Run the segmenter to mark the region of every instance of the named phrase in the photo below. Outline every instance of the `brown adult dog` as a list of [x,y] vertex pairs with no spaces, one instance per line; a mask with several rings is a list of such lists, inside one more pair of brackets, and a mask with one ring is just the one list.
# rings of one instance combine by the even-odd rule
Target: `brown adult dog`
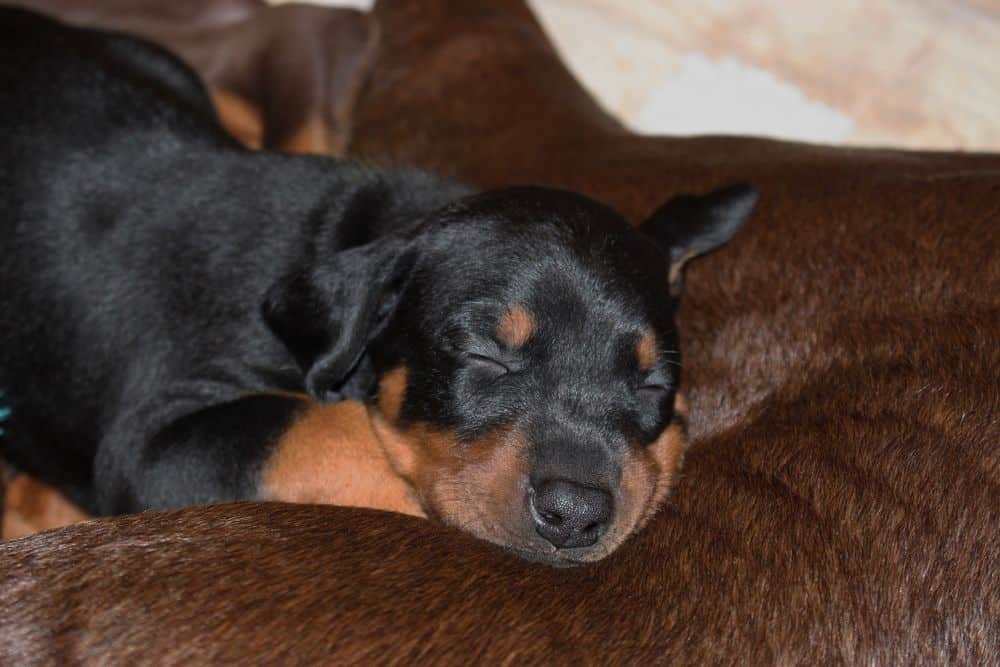
[[163,662],[375,660],[468,662],[471,656],[500,661],[756,663],[993,664],[999,661],[1000,461],[996,376],[1000,375],[1000,268],[995,223],[1000,213],[1000,157],[849,150],[733,138],[659,139],[630,136],[600,110],[568,75],[527,10],[519,2],[448,2],[380,3],[382,42],[373,79],[357,110],[351,150],[374,159],[414,161],[488,184],[530,180],[577,187],[638,216],[664,188],[703,189],[749,171],[762,191],[762,208],[740,244],[697,266],[679,317],[687,348],[694,445],[674,497],[640,537],[600,564],[572,572],[533,567],[439,526],[402,517],[340,509],[243,505],[97,522],[12,543],[0,549],[0,627],[9,639],[0,649],[5,659],[155,656]]
[[224,126],[247,146],[299,153],[341,154],[346,144],[350,125],[348,114],[367,75],[377,36],[366,14],[355,10],[324,8],[306,4],[292,4],[270,7],[262,0],[174,0],[166,3],[155,0],[101,0],[97,3],[66,0],[13,0],[9,3],[49,14],[71,24],[126,32],[158,43],[172,50],[198,72],[209,89]]

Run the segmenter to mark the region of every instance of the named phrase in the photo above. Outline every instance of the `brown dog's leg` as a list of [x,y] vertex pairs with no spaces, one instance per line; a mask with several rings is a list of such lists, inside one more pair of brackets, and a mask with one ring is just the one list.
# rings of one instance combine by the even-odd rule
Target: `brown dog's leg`
[[375,29],[371,18],[360,11],[300,5],[286,5],[259,11],[246,21],[202,31],[173,29],[143,35],[167,47],[192,66],[208,87],[224,128],[247,146],[296,153],[342,154],[348,142],[352,109],[371,69],[375,46]]
[[263,149],[264,135],[264,123],[259,108],[244,97],[227,91],[221,88],[211,88],[210,93],[212,102],[221,123],[226,131],[246,147],[252,149]]
[[[260,111],[263,122],[262,148],[295,153],[342,154],[348,142],[352,110],[359,92],[367,79],[374,53],[375,32],[368,16],[358,11],[295,5],[275,8],[257,15],[250,30],[231,40],[236,53],[240,47],[248,54],[257,50],[259,68],[241,67],[230,58],[223,69],[202,74],[211,85],[249,95]],[[229,129],[235,125],[229,114],[231,106],[219,109],[225,128]],[[184,57],[183,48],[177,50]]]
[[293,4],[271,7],[259,0],[219,0],[171,3],[143,1],[106,0],[102,3],[83,3],[66,0],[15,0],[17,4],[80,26],[118,30],[155,42],[172,51],[194,69],[209,89],[224,128],[247,146],[295,153],[342,154],[348,142],[352,108],[368,77],[374,59],[376,31],[371,17],[357,10]]
[[0,536],[3,540],[19,538],[41,531],[73,524],[90,518],[56,490],[28,475],[21,473],[10,480],[5,489],[2,528]]
[[150,35],[170,29],[178,29],[192,32],[234,23],[245,20],[258,11],[267,10],[268,4],[263,0],[173,0],[166,2],[159,0],[104,0],[89,2],[77,0],[9,0],[3,3],[21,7],[46,14],[71,24],[108,30],[114,30],[140,35]]

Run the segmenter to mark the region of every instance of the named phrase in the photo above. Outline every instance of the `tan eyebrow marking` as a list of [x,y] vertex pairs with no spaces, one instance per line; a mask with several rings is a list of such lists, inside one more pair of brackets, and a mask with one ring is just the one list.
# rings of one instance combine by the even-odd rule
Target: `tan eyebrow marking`
[[535,322],[533,317],[527,309],[521,306],[516,306],[506,311],[500,318],[496,332],[499,342],[508,347],[518,348],[524,345],[531,337],[535,330]]
[[653,330],[648,328],[637,341],[635,351],[640,369],[646,371],[651,370],[655,364],[659,356],[658,347],[658,340]]

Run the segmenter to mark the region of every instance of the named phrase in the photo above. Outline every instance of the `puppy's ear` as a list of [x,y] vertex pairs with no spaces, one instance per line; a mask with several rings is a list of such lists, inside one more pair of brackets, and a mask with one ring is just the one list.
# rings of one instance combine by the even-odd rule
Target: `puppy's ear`
[[362,361],[367,345],[381,332],[395,308],[416,258],[416,251],[413,241],[395,237],[387,237],[335,253],[327,259],[307,261],[273,285],[266,294],[262,309],[264,319],[293,355],[305,374],[305,386],[309,394],[320,400],[330,402],[344,397],[361,398],[367,389],[354,375],[367,372],[367,366]]
[[669,278],[671,293],[679,297],[683,283],[683,269],[689,260],[721,248],[732,239],[748,218],[757,200],[756,190],[748,184],[735,184],[701,196],[685,195],[672,198],[657,209],[640,227],[641,231],[653,237],[662,248],[669,252],[671,260]]

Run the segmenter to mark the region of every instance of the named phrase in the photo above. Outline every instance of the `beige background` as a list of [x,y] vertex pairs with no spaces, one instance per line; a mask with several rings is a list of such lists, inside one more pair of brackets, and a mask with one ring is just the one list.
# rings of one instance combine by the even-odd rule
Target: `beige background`
[[[664,134],[732,133],[768,135],[818,142],[1000,151],[1000,0],[684,0],[535,0],[531,3],[574,72],[608,108],[636,130]],[[324,3],[368,7],[369,1],[316,0]]]

